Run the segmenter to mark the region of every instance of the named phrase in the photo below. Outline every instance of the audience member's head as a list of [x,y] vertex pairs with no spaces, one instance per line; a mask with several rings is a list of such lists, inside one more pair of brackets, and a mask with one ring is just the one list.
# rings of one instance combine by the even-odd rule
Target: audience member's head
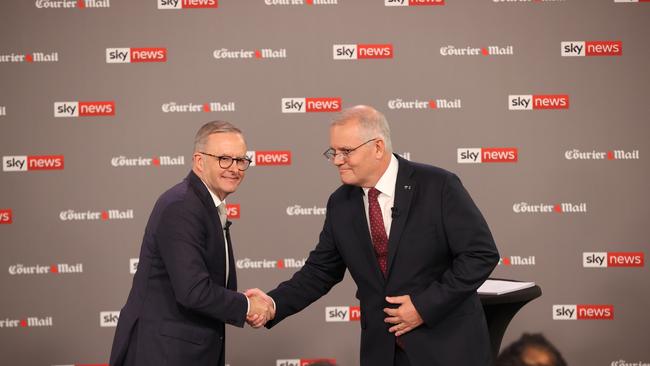
[[566,362],[559,351],[540,333],[532,334],[524,333],[521,338],[511,344],[503,350],[497,359],[496,366],[567,366]]

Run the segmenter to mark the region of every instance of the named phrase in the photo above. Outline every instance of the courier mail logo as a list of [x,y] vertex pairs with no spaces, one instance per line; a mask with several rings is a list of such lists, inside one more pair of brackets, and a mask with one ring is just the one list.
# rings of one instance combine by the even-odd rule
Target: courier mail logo
[[346,60],[369,59],[392,59],[394,55],[393,44],[333,44],[333,60]]
[[287,59],[287,52],[286,48],[274,49],[267,48],[263,48],[251,50],[237,49],[239,50],[232,50],[224,48],[213,50],[213,57],[218,60],[223,59]]
[[69,209],[59,212],[59,219],[62,221],[90,221],[99,220],[103,221],[116,220],[129,220],[134,219],[134,210],[130,209],[122,210],[112,209],[100,211],[78,211]]
[[27,171],[50,170],[64,170],[64,155],[39,155],[37,156],[3,156],[3,171],[8,172]]
[[40,317],[30,316],[19,319],[10,319],[6,317],[0,318],[0,328],[12,328],[43,327],[53,327],[53,320],[52,316]]
[[461,99],[458,98],[454,99],[431,99],[427,101],[415,99],[416,100],[403,100],[400,98],[389,100],[387,104],[389,109],[396,109],[400,110],[407,109],[416,109],[420,110],[429,109],[461,109]]
[[54,117],[60,118],[63,117],[88,117],[111,116],[115,116],[115,101],[70,101],[68,102],[54,102]]
[[36,52],[24,54],[17,54],[13,52],[9,54],[0,54],[0,63],[14,63],[25,62],[29,63],[40,62],[59,62],[59,57],[58,52],[42,53],[44,52]]
[[24,265],[19,263],[14,265],[9,265],[8,271],[10,275],[32,275],[55,274],[76,274],[83,273],[83,263],[70,264],[64,263],[49,265]]
[[445,5],[445,0],[384,0],[386,7],[409,6],[426,6]]
[[644,267],[644,252],[583,252],[583,268],[597,268],[620,267]]
[[360,306],[329,306],[325,308],[325,318],[326,322],[342,322],[359,321],[361,315]]
[[504,46],[498,46],[492,45],[485,47],[481,47],[469,46],[459,47],[452,45],[448,45],[440,47],[439,52],[442,56],[510,56],[514,55],[514,46],[510,45]]
[[58,8],[56,9],[63,8],[67,9],[76,8],[80,9],[91,8],[110,8],[110,0],[45,0],[36,0],[35,3],[36,8]]
[[199,9],[218,8],[218,0],[157,0],[157,8],[161,10],[170,9]]
[[12,209],[0,209],[0,225],[3,224],[12,224],[13,222],[13,216]]
[[586,304],[580,304],[578,305],[552,305],[553,315],[552,314],[553,320],[614,320],[614,305]]
[[546,204],[542,203],[538,204],[533,204],[526,202],[520,202],[513,204],[513,212],[516,213],[525,213],[523,214],[531,213],[535,214],[540,213],[587,213],[587,205],[585,202],[579,203],[570,203]]
[[508,95],[508,110],[528,110],[551,109],[569,109],[569,95],[563,94],[555,94],[551,95]]
[[495,147],[491,148],[457,148],[457,163],[514,163],[518,162],[518,148],[512,147]]
[[281,107],[282,113],[295,113],[318,112],[336,112],[341,111],[342,105],[342,99],[339,97],[311,97],[309,98],[300,97],[296,98],[282,98],[281,103]]
[[0,116],[6,116],[6,106],[4,106],[0,105]]
[[100,315],[100,327],[116,327],[119,319],[120,311],[101,311],[99,315]]
[[535,255],[529,256],[511,256],[501,257],[497,265],[512,266],[535,266]]
[[306,262],[306,258],[299,259],[295,258],[286,258],[278,260],[261,259],[257,260],[249,258],[244,258],[236,261],[236,265],[238,269],[275,269],[298,268],[302,268]]
[[276,366],[308,366],[318,362],[327,362],[331,364],[336,364],[336,359],[328,358],[318,358],[316,359],[280,359],[276,360]]
[[632,160],[636,160],[640,159],[639,150],[618,150],[598,151],[594,150],[588,151],[583,151],[575,149],[565,151],[564,156],[566,160]]
[[149,47],[145,48],[106,48],[106,63],[135,63],[158,62],[167,62],[167,49],[159,47]]
[[338,0],[264,0],[265,5],[270,6],[286,6],[307,5],[338,5]]
[[235,102],[218,102],[196,103],[189,103],[179,104],[175,102],[163,103],[161,107],[163,113],[171,113],[194,112],[234,112],[236,108]]
[[131,158],[124,156],[119,156],[111,158],[111,167],[129,167],[152,166],[156,167],[165,166],[178,166],[185,165],[185,157],[181,155],[177,156],[156,156],[149,158],[140,156]]
[[251,166],[260,166],[287,165],[291,165],[292,157],[291,151],[247,151],[247,156],[252,159]]
[[561,44],[561,56],[566,57],[597,56],[621,56],[623,49],[622,41],[563,41]]

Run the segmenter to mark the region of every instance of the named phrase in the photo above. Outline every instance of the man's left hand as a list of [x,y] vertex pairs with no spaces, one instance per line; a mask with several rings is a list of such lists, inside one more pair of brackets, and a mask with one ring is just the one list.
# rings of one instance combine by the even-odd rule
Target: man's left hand
[[389,330],[389,332],[393,333],[397,336],[400,336],[420,326],[423,322],[422,318],[414,306],[410,298],[410,295],[402,295],[404,296],[386,297],[386,301],[392,304],[399,304],[399,307],[395,309],[391,308],[383,308],[384,312],[388,315],[385,319],[386,323],[394,324]]

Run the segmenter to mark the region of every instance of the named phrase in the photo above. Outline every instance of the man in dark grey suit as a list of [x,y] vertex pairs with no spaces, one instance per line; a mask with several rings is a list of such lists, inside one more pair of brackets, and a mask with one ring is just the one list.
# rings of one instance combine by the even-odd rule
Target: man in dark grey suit
[[[357,294],[361,310],[361,338],[360,361],[361,366],[403,365],[422,366],[485,366],[491,363],[490,343],[485,317],[476,291],[497,264],[499,256],[490,231],[482,215],[456,175],[440,168],[408,161],[392,154],[389,128],[384,115],[369,106],[359,106],[343,111],[334,121],[330,129],[330,147],[324,154],[337,168],[343,183],[329,198],[324,226],[317,245],[302,268],[289,280],[282,283],[264,299],[277,306],[275,318],[265,325],[270,328],[285,318],[301,310],[325,294],[342,279],[347,268],[358,288]],[[265,296],[258,289],[247,291],[247,295]],[[264,319],[256,319],[251,319],[255,327],[261,325]]]
[[141,366],[180,365],[206,366],[225,365],[225,324],[243,327],[247,315],[264,320],[272,316],[273,310],[264,301],[254,297],[249,299],[237,290],[235,267],[224,198],[238,188],[250,163],[243,135],[239,129],[227,122],[216,121],[207,123],[198,130],[195,141],[192,170],[184,180],[161,195],[152,212],[145,231],[138,267],[128,299],[120,314],[110,358],[110,366]]

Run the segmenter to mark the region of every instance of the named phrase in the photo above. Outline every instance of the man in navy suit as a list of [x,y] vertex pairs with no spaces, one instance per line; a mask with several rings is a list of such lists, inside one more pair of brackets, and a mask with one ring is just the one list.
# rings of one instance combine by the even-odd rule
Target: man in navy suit
[[251,162],[246,155],[246,145],[241,131],[228,122],[214,121],[203,125],[196,134],[192,170],[184,180],[161,195],[155,205],[146,227],[137,270],[127,302],[121,311],[114,339],[110,360],[110,366],[146,366],[175,365],[212,366],[225,364],[225,324],[243,327],[247,315],[263,320],[272,316],[272,310],[264,300],[238,293],[232,246],[230,240],[225,198],[239,187]]
[[[476,290],[486,279],[498,262],[499,256],[490,231],[482,215],[456,175],[440,168],[407,161],[392,153],[389,127],[384,116],[371,107],[358,106],[344,111],[333,122],[330,129],[330,147],[324,154],[337,168],[343,183],[329,198],[324,226],[318,242],[302,269],[269,293],[265,300],[276,305],[276,317],[265,325],[269,328],[317,300],[342,280],[347,269],[358,287],[357,294],[361,310],[361,329],[360,362],[362,366],[402,365],[423,366],[482,366],[491,364],[490,342],[485,317]],[[258,289],[247,291],[247,295],[265,296]],[[265,319],[252,318],[253,326],[260,326]]]

